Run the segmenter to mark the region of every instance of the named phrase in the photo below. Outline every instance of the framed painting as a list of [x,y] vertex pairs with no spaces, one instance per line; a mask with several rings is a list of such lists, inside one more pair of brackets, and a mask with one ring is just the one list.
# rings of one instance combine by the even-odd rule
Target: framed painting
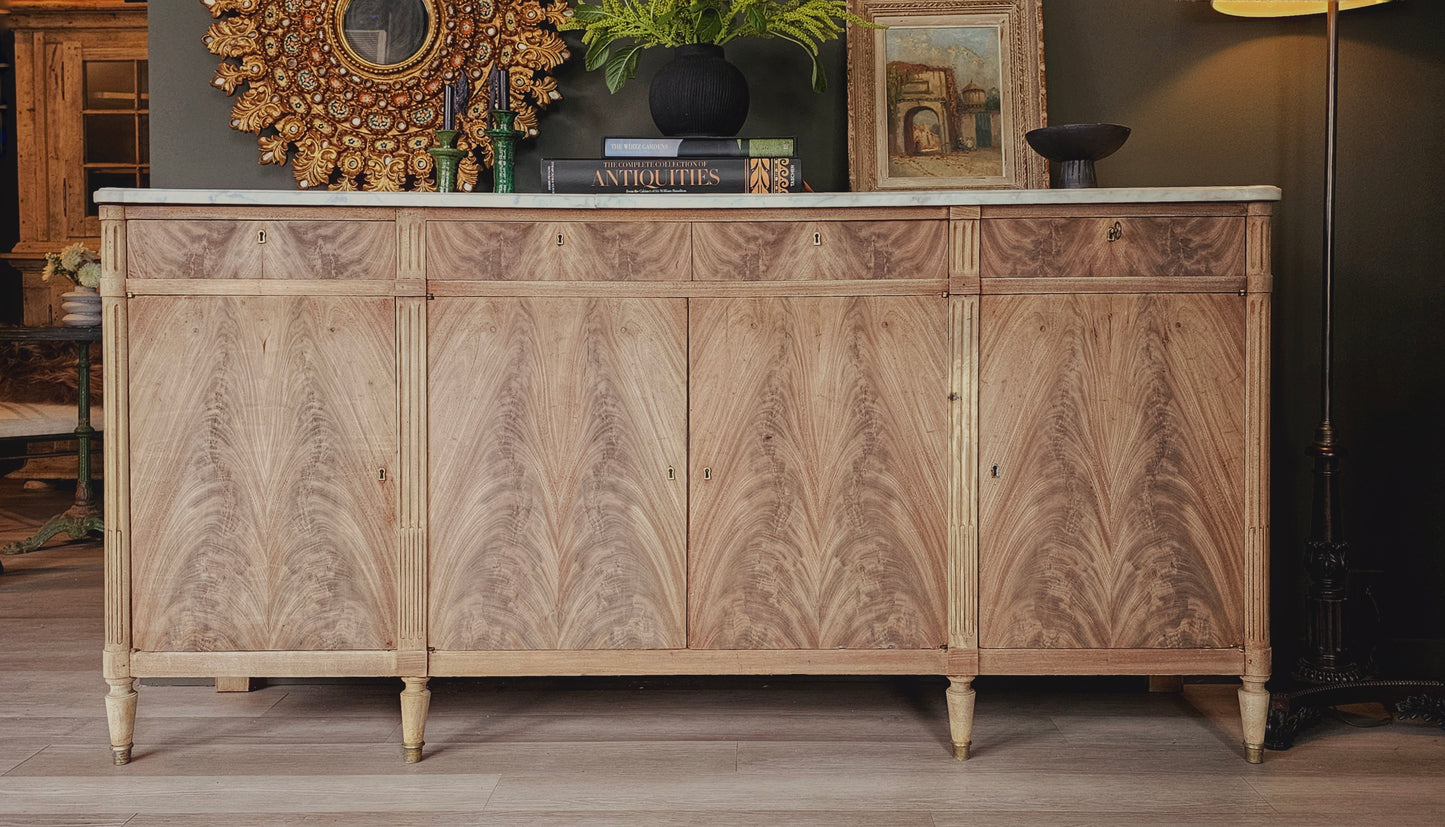
[[851,8],[859,16],[884,28],[875,29],[849,24],[847,51],[850,186],[853,191],[938,189],[1014,189],[1047,187],[1047,162],[1028,147],[1023,134],[1045,124],[1045,102],[1041,0],[852,0]]

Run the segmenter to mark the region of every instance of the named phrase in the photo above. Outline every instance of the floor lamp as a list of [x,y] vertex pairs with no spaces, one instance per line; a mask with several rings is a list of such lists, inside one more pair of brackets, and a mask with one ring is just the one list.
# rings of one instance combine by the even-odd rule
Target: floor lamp
[[1349,650],[1344,611],[1348,588],[1348,544],[1341,530],[1338,476],[1341,450],[1333,424],[1333,333],[1334,241],[1338,55],[1338,13],[1343,10],[1385,3],[1391,0],[1212,0],[1213,9],[1228,14],[1247,17],[1271,17],[1326,13],[1328,45],[1326,151],[1323,269],[1321,283],[1321,364],[1320,387],[1321,417],[1309,450],[1314,459],[1311,533],[1304,552],[1304,567],[1310,582],[1306,603],[1306,647],[1291,676],[1307,688],[1273,696],[1265,745],[1272,749],[1288,749],[1298,731],[1320,720],[1325,709],[1345,704],[1375,701],[1393,702],[1396,716],[1422,717],[1445,726],[1445,682],[1372,680],[1368,664],[1357,662]]

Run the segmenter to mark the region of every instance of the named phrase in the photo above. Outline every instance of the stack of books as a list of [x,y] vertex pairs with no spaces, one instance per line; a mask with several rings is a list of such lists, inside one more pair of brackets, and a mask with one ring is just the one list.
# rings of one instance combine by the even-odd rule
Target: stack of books
[[793,138],[661,137],[604,137],[602,158],[542,159],[540,172],[547,192],[579,194],[648,193],[780,193],[806,190]]

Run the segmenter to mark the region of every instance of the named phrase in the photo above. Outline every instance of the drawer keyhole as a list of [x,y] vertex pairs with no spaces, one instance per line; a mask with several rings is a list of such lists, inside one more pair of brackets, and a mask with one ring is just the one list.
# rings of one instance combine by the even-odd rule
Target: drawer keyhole
[[812,235],[812,242],[813,246],[821,246],[822,241],[820,232],[814,232]]
[[557,246],[564,246],[564,238],[563,234],[559,233],[556,238]]
[[676,480],[676,472],[674,467],[670,466],[666,470],[666,478],[669,480]]
[[1116,242],[1122,238],[1123,231],[1120,222],[1115,221],[1106,234],[1107,241],[1110,243]]
[[705,467],[703,470],[703,480],[712,480],[712,472],[710,467]]
[[257,244],[265,244],[267,241],[267,235],[266,230],[262,229],[257,231]]

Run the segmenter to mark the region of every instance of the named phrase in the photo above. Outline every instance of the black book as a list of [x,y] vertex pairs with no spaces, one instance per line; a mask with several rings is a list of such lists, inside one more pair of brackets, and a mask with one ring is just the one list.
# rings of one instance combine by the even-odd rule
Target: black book
[[795,139],[791,137],[761,138],[699,137],[604,137],[603,142],[603,157],[653,157],[657,158],[708,157],[796,157]]
[[771,193],[802,192],[804,188],[799,159],[795,157],[758,158],[730,157],[702,158],[620,158],[542,159],[541,174],[547,192],[578,194],[647,193]]

